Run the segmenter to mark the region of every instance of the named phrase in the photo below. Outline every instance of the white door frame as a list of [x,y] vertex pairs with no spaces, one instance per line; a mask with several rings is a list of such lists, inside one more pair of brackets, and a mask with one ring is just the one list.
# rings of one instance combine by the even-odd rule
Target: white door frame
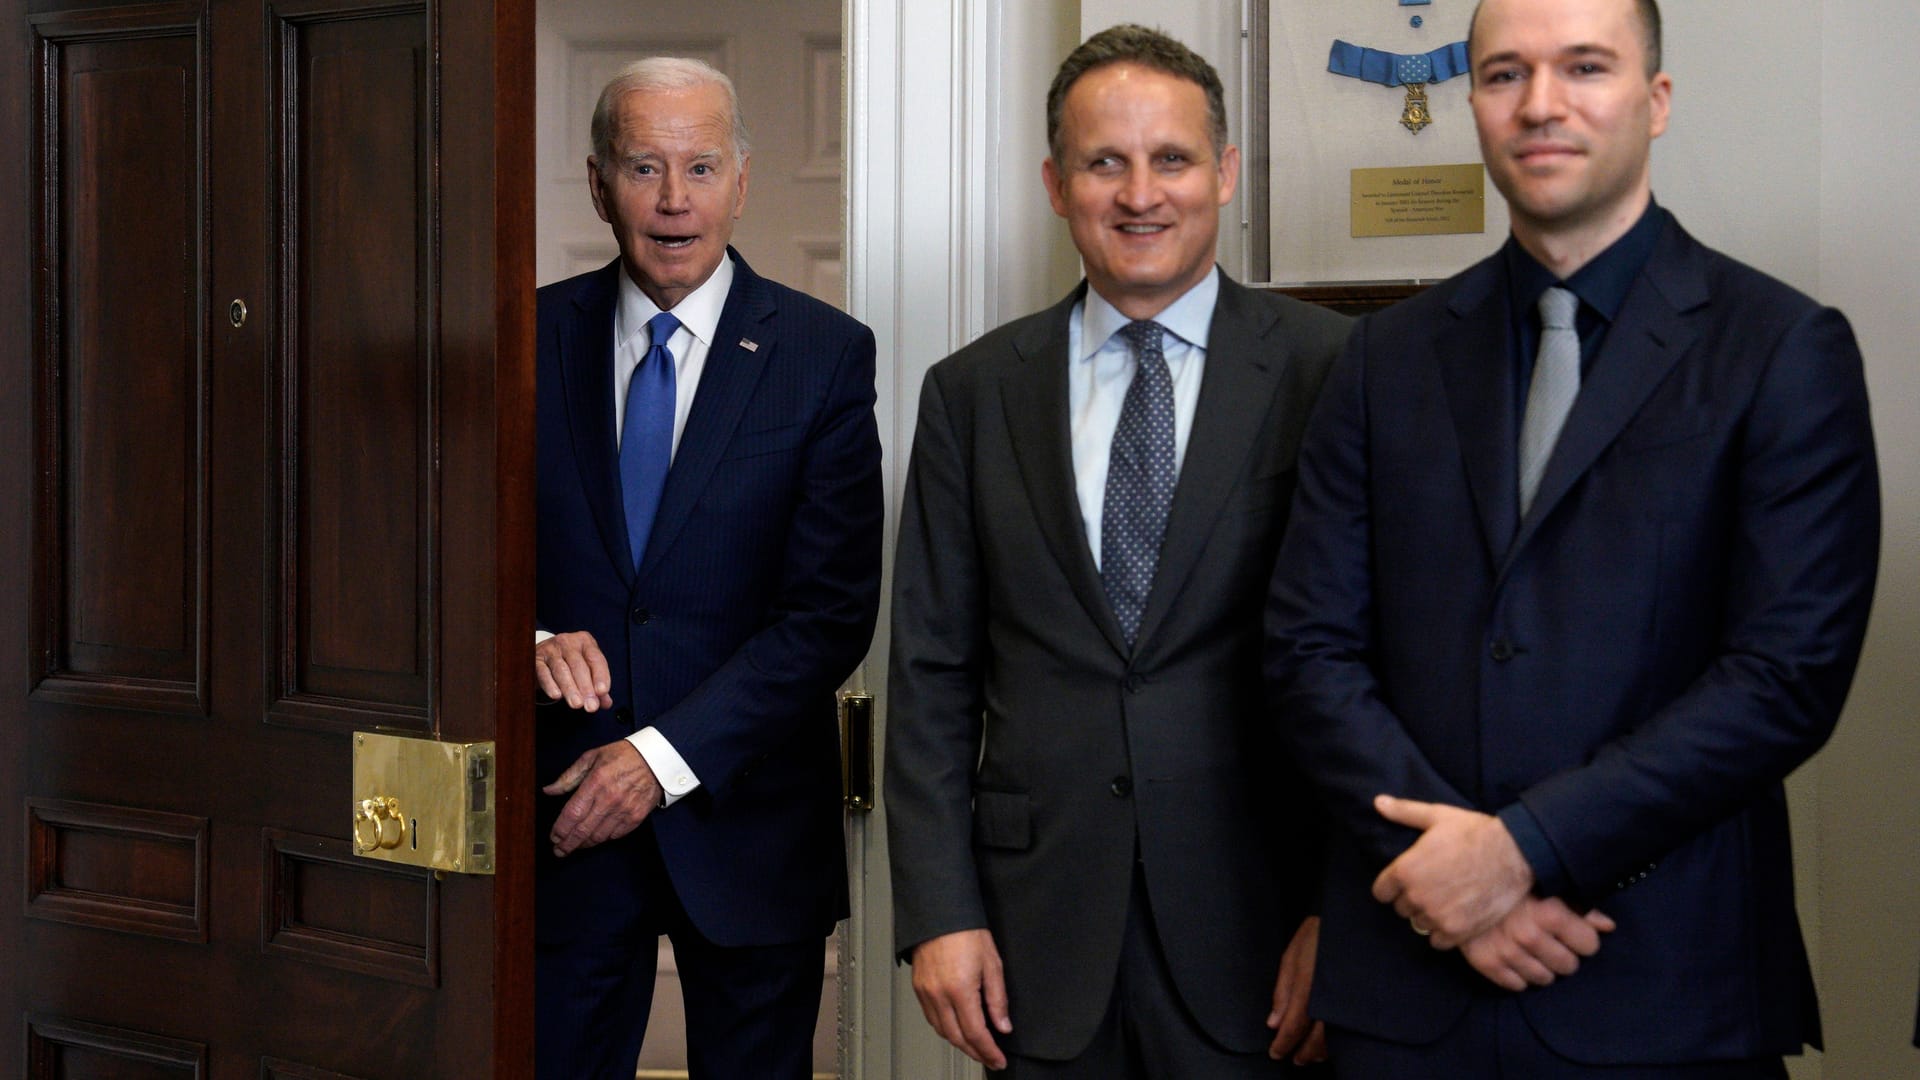
[[[1000,0],[847,0],[846,260],[849,310],[873,329],[878,343],[877,416],[886,451],[885,472],[888,502],[885,564],[890,582],[895,534],[920,383],[928,367],[993,325],[995,222],[990,190],[997,159],[995,91]],[[842,1074],[852,1080],[908,1077],[953,1080],[976,1075],[978,1067],[933,1035],[913,997],[907,971],[893,962],[891,890],[884,850],[884,800],[872,815],[854,815],[848,830],[852,907],[842,961]],[[876,698],[876,730],[884,739],[889,605],[885,600],[868,668],[868,684]]]

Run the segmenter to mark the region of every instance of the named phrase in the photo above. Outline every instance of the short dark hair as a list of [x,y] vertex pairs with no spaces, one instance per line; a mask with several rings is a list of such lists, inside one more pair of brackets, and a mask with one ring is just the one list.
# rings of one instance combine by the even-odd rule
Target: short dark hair
[[1072,85],[1089,72],[1112,64],[1132,63],[1193,82],[1205,91],[1209,114],[1209,135],[1216,158],[1224,151],[1227,140],[1227,120],[1222,81],[1213,66],[1181,42],[1162,31],[1127,22],[1096,33],[1071,52],[1062,63],[1052,83],[1047,98],[1047,135],[1050,152],[1057,164],[1062,156],[1060,133],[1064,101]]
[[[1662,20],[1657,0],[1634,0],[1644,46],[1646,74],[1650,78],[1662,70]],[[1467,42],[1470,56],[1473,48],[1473,38],[1481,4],[1477,2],[1470,22]]]

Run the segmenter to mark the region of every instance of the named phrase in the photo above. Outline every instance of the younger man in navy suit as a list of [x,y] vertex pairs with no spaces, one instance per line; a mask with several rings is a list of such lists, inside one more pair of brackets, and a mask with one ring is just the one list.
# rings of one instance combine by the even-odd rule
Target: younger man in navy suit
[[1331,845],[1313,1012],[1326,1021],[1337,1074],[1368,1079],[1497,1077],[1689,1080],[1785,1077],[1781,1057],[1820,1041],[1817,1006],[1795,912],[1784,777],[1821,747],[1840,713],[1862,642],[1876,571],[1879,517],[1876,464],[1860,357],[1845,319],[1793,290],[1696,242],[1650,197],[1650,142],[1666,129],[1673,83],[1659,64],[1659,15],[1653,0],[1484,0],[1470,36],[1473,107],[1486,167],[1512,209],[1512,240],[1489,260],[1359,325],[1329,380],[1302,449],[1295,510],[1270,593],[1268,666],[1282,725],[1344,834]]

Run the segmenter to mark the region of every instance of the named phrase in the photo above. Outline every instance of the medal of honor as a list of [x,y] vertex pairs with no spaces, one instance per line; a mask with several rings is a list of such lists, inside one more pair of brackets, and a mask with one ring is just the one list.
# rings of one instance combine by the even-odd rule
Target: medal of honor
[[1459,41],[1427,53],[1397,54],[1353,45],[1345,41],[1334,40],[1327,69],[1332,73],[1392,87],[1405,87],[1405,99],[1400,124],[1416,135],[1433,121],[1426,88],[1464,73],[1468,67],[1466,42]]
[[1400,123],[1410,131],[1416,134],[1431,122],[1427,107],[1428,101],[1424,84],[1414,83],[1406,85],[1406,99]]

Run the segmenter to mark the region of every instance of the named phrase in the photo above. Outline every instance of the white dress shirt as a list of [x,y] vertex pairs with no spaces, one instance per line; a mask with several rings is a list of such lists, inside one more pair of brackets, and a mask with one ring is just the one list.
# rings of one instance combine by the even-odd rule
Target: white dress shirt
[[[1132,321],[1090,287],[1070,314],[1068,392],[1071,451],[1077,497],[1094,564],[1100,567],[1102,515],[1110,452],[1125,397],[1138,365],[1128,341],[1117,333]],[[1175,466],[1177,478],[1192,427],[1203,375],[1211,322],[1219,291],[1218,268],[1152,319],[1163,327],[1163,351],[1172,382],[1175,414]]]
[[[666,343],[675,365],[675,408],[671,452],[676,453],[734,276],[732,257],[724,257],[708,279],[671,309],[681,325]],[[613,387],[616,448],[621,436],[628,385],[651,345],[646,323],[662,310],[635,284],[624,270],[619,275],[619,296],[614,320]],[[663,789],[663,805],[670,805],[699,786],[699,778],[656,727],[646,726],[626,738],[645,760]],[[554,635],[540,630],[536,635],[536,646]]]
[[[725,256],[710,277],[671,310],[682,325],[666,343],[674,359],[676,396],[672,449],[676,453],[734,275],[733,259]],[[651,345],[646,323],[662,311],[623,271],[619,276],[619,295],[614,322],[614,428],[617,448],[622,431],[628,385]]]

